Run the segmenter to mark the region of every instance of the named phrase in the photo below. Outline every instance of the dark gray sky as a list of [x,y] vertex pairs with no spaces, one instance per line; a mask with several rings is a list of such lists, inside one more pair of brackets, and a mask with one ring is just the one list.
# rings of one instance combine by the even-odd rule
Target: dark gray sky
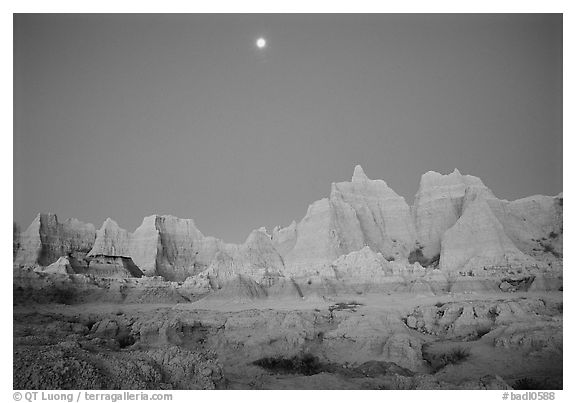
[[[331,182],[349,180],[355,164],[361,164],[369,177],[383,179],[411,203],[422,174],[430,169],[446,173],[455,169],[481,177],[499,198],[515,199],[533,194],[555,194],[562,191],[562,15],[62,15],[14,15],[14,219],[25,228],[38,212],[54,212],[63,218],[75,217],[99,226],[108,215],[125,228],[134,231],[146,214],[163,213],[194,219],[203,233],[231,241],[242,241],[253,227],[287,224],[304,216],[308,204],[329,194]],[[260,34],[268,40],[268,47],[262,52],[253,45]]]

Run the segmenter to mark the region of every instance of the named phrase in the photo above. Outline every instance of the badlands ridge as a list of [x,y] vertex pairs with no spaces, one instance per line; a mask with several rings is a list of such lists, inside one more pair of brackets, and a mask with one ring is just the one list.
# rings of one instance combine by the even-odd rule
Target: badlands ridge
[[[79,288],[102,288],[102,281],[120,283],[129,288],[155,288],[169,290],[156,296],[161,300],[192,300],[215,293],[224,297],[246,297],[327,295],[342,292],[407,292],[430,293],[526,289],[558,290],[562,284],[563,197],[537,195],[513,201],[497,199],[478,177],[462,174],[457,170],[447,175],[429,171],[423,175],[412,207],[383,181],[369,179],[360,166],[356,166],[350,182],[333,183],[328,197],[312,203],[303,219],[286,227],[275,227],[270,235],[264,228],[253,230],[242,245],[229,244],[210,236],[203,235],[192,220],[160,215],[145,217],[141,225],[131,234],[108,217],[98,230],[73,218],[60,223],[55,214],[39,214],[25,231],[14,235],[15,282],[40,287],[46,274],[59,274]],[[112,302],[120,297],[109,296]]]
[[13,309],[14,320],[13,389],[510,389],[559,389],[563,386],[562,195],[529,197],[514,201],[498,200],[479,178],[454,172],[446,176],[431,171],[423,175],[412,207],[381,180],[370,180],[358,165],[350,182],[333,183],[328,197],[312,203],[303,219],[269,233],[263,228],[251,232],[243,244],[229,244],[201,233],[192,220],[158,215],[147,217],[133,233],[121,228],[110,218],[99,229],[74,219],[59,222],[54,214],[40,214],[22,234],[14,230]]

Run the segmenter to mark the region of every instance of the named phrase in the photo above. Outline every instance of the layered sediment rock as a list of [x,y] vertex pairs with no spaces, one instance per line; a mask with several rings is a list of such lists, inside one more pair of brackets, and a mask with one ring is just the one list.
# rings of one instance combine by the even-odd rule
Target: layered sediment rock
[[48,266],[42,270],[47,273],[58,274],[76,274],[67,256],[62,256],[55,262]]
[[189,219],[181,219],[171,216],[152,215],[144,219],[141,225],[132,235],[130,245],[130,256],[145,275],[159,275],[171,281],[183,281],[188,277],[206,269],[219,249],[220,241],[210,237],[206,237],[197,229],[193,220]]
[[440,258],[440,269],[447,272],[456,272],[480,274],[484,271],[490,272],[494,269],[520,269],[537,266],[535,260],[521,252],[508,237],[502,225],[490,208],[484,197],[478,196],[468,205],[460,219],[449,229],[445,232],[442,238],[442,248]]
[[563,196],[560,194],[554,197],[538,195],[512,201],[493,199],[488,201],[489,206],[502,225],[506,234],[518,249],[524,253],[533,257],[540,262],[551,266],[562,257],[563,249]]
[[87,270],[83,273],[97,277],[106,278],[130,278],[134,277],[138,278],[143,276],[142,272],[134,263],[130,257],[96,255],[92,257],[89,262]]
[[415,242],[416,234],[409,207],[404,199],[396,193],[382,180],[370,180],[360,166],[356,166],[351,182],[343,182],[334,184],[332,189],[331,198],[339,198],[353,208],[361,228],[363,243],[368,246],[374,251],[380,253],[385,257],[397,259],[407,257]]
[[482,182],[479,178],[468,175],[462,175],[456,170],[447,176],[431,171],[424,174],[421,179],[419,189],[415,197],[412,212],[416,230],[418,243],[425,258],[434,258],[440,254],[442,238],[445,232],[455,224],[462,214],[466,198],[481,195],[489,199],[494,198],[493,194]]
[[273,229],[272,236],[272,241],[274,246],[279,253],[283,256],[287,253],[294,248],[297,236],[296,230],[297,226],[296,221],[292,221],[292,223],[287,227],[283,228],[278,226]]
[[107,218],[97,232],[94,246],[88,254],[88,256],[95,256],[102,255],[107,256],[130,257],[130,233],[124,229],[120,228],[116,222],[110,218]]
[[[283,254],[287,273],[294,276],[302,276],[322,265],[329,263],[341,256],[368,246],[376,252],[382,253],[387,259],[406,259],[415,242],[415,231],[408,206],[403,198],[399,196],[382,180],[370,180],[365,174],[361,167],[356,166],[351,182],[333,183],[329,198],[319,200],[310,206],[304,219],[297,224],[295,229],[291,228],[276,231],[277,237],[275,241]],[[292,244],[292,249],[287,249]]]
[[279,278],[283,277],[284,264],[282,258],[274,247],[270,237],[263,228],[251,232],[243,245],[223,245],[221,250],[216,254],[208,269],[202,275],[208,278],[212,287],[215,289],[221,288],[224,284],[240,275],[253,281],[265,287],[269,287],[278,282]]
[[375,284],[384,281],[389,277],[393,275],[393,271],[387,260],[379,253],[373,251],[370,247],[366,246],[360,250],[352,252],[337,259],[330,265],[335,274],[335,278],[346,283],[355,284]]
[[69,219],[60,224],[55,214],[39,214],[27,229],[21,234],[20,241],[20,247],[16,254],[14,263],[18,266],[47,266],[57,261],[59,257],[75,252],[86,254],[92,249],[96,235],[96,230],[92,224],[87,224],[75,219]]
[[[412,208],[383,181],[369,179],[360,166],[356,166],[351,182],[333,183],[329,197],[313,202],[303,219],[284,228],[275,228],[270,236],[262,229],[252,232],[243,245],[230,244],[202,234],[191,219],[154,215],[145,218],[132,235],[109,217],[96,232],[94,226],[73,219],[60,223],[54,214],[40,214],[21,235],[15,226],[13,235],[14,263],[16,267],[47,267],[64,255],[74,272],[101,275],[133,276],[138,274],[132,265],[146,276],[159,276],[169,281],[182,282],[189,278],[199,290],[216,289],[240,275],[266,288],[293,279],[304,289],[334,290],[351,285],[380,283],[399,290],[429,292],[422,282],[428,282],[434,292],[448,288],[446,278],[439,279],[438,274],[488,275],[494,270],[521,272],[519,276],[545,273],[548,278],[561,277],[563,246],[563,196],[534,196],[514,201],[498,200],[479,178],[455,171],[447,175],[431,172],[424,173]],[[456,288],[474,288],[470,281],[458,282],[451,278]],[[434,273],[438,281],[426,278]]]

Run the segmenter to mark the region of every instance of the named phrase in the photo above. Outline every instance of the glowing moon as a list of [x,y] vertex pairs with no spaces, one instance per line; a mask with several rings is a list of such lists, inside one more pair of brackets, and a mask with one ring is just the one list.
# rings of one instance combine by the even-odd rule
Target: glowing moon
[[266,40],[264,38],[260,37],[261,38],[258,38],[256,42],[256,46],[260,49],[262,49],[266,47]]

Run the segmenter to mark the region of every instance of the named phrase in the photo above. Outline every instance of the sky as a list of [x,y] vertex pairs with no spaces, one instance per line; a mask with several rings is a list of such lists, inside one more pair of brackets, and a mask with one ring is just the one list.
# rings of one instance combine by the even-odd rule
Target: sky
[[[411,205],[422,174],[431,170],[447,174],[455,169],[480,177],[497,197],[511,200],[535,194],[554,195],[562,191],[562,14],[463,15],[339,14],[260,15],[158,14],[138,15],[14,14],[14,220],[25,229],[39,212],[54,212],[61,219],[74,217],[99,227],[108,216],[132,232],[145,216],[156,213],[194,219],[201,232],[232,242],[242,242],[253,228],[285,225],[303,218],[310,203],[329,195],[331,183],[350,180],[355,164],[360,164],[371,179],[382,179]],[[258,37],[266,38],[267,46],[261,50],[255,45]]]

